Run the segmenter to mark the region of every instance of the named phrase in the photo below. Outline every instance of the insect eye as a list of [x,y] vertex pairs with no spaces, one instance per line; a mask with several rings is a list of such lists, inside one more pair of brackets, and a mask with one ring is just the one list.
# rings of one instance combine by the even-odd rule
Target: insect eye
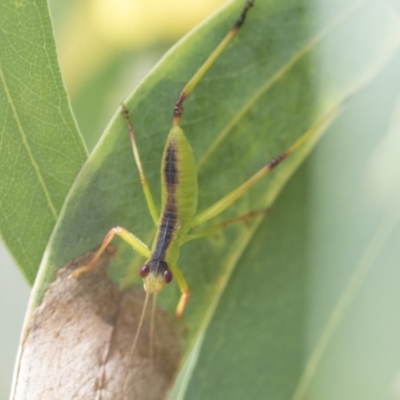
[[173,276],[170,270],[166,269],[168,270],[165,270],[163,274],[164,282],[166,283],[170,283],[172,281],[173,277]]
[[139,273],[139,275],[143,278],[144,278],[149,274],[150,270],[149,266],[146,264],[145,264],[140,268]]

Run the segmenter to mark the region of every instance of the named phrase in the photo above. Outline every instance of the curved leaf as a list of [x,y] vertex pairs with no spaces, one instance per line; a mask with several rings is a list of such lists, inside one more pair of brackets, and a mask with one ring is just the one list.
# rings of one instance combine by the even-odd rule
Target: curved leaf
[[45,248],[67,193],[85,159],[85,149],[71,112],[60,74],[46,1],[38,0],[33,2],[3,2],[0,6],[0,123],[2,127],[0,139],[0,233],[5,243],[27,279],[32,284]]
[[[310,8],[300,2],[260,1],[256,4],[241,32],[207,74],[185,105],[183,127],[198,159],[200,211],[245,180],[270,158],[279,154],[306,131],[317,127],[319,121],[363,85],[370,83],[398,48],[400,40],[396,17],[383,7],[371,10],[383,29],[373,30],[373,38],[369,37],[362,22],[364,13],[369,14],[372,6],[360,3],[336,5],[322,25],[313,30]],[[307,201],[309,193],[306,177],[300,173],[266,218],[258,218],[248,224],[233,225],[214,237],[189,243],[182,248],[180,265],[190,285],[192,296],[185,315],[188,349],[197,340],[195,348],[172,396],[176,398],[288,398],[295,393],[303,372],[306,323],[308,240],[305,233],[308,229]],[[39,300],[58,267],[98,245],[111,226],[122,225],[150,244],[154,231],[141,190],[124,121],[117,113],[75,183],[66,203],[47,251],[35,289],[34,306]],[[145,171],[155,198],[159,198],[160,157],[171,122],[174,102],[183,86],[231,26],[243,4],[235,1],[178,44],[137,88],[127,102],[134,124]],[[311,143],[297,152],[223,215],[222,219],[270,205],[310,150]],[[124,286],[133,283],[142,259],[116,240],[118,251],[110,274]],[[345,39],[349,44],[338,63],[323,69],[317,60],[321,52],[328,54]],[[170,284],[159,297],[161,305],[173,312],[179,296],[178,287]],[[353,44],[358,44],[356,37],[368,37],[369,48],[364,58],[355,62]]]

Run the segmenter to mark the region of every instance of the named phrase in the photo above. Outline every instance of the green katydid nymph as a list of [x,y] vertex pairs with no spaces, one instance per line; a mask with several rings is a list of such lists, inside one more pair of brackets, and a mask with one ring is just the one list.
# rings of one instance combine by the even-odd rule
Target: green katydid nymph
[[196,166],[192,150],[181,127],[181,119],[183,112],[183,103],[215,61],[235,36],[245,21],[248,12],[253,6],[256,0],[248,0],[232,28],[184,87],[177,99],[173,112],[173,123],[166,140],[161,163],[161,188],[162,196],[160,213],[156,207],[142,165],[129,112],[123,104],[121,114],[127,124],[132,145],[134,157],[139,173],[143,191],[150,214],[157,228],[151,249],[134,235],[122,227],[114,227],[107,234],[95,255],[88,265],[78,269],[71,275],[76,278],[82,273],[93,268],[99,258],[116,234],[146,259],[139,272],[144,282],[144,288],[148,296],[152,294],[157,295],[165,285],[175,279],[181,291],[181,296],[176,311],[177,316],[182,316],[190,295],[189,286],[177,264],[181,246],[188,241],[206,236],[215,232],[232,222],[243,219],[247,216],[252,217],[257,211],[215,225],[202,230],[197,228],[222,213],[243,195],[255,184],[277,166],[307,140],[315,135],[315,128],[307,131],[285,151],[269,161],[250,178],[202,212],[197,213],[198,191]]

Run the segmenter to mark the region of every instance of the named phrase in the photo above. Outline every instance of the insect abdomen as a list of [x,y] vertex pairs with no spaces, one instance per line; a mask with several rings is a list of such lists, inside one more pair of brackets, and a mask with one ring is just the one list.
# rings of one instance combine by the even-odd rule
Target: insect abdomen
[[[155,245],[154,254],[163,257],[168,250],[169,245],[172,243],[178,244],[179,240],[188,230],[192,219],[196,212],[197,204],[197,179],[196,168],[192,150],[186,139],[185,135],[180,127],[174,126],[169,133],[163,155],[161,168],[162,184],[162,203],[160,220]],[[176,250],[171,249],[172,252]]]

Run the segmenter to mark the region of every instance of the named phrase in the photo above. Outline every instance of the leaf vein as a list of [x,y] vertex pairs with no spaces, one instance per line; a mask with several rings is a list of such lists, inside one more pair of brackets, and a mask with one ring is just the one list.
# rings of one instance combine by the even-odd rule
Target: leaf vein
[[36,161],[34,156],[28,143],[27,138],[20,120],[10,92],[6,82],[5,76],[2,67],[0,63],[0,78],[3,86],[10,106],[12,110],[13,115],[18,127],[22,140],[24,146],[28,154],[29,159],[33,167],[38,179],[40,185],[47,201],[48,206],[55,221],[57,218],[58,212],[52,200],[46,184],[44,179],[40,171],[39,165]]

